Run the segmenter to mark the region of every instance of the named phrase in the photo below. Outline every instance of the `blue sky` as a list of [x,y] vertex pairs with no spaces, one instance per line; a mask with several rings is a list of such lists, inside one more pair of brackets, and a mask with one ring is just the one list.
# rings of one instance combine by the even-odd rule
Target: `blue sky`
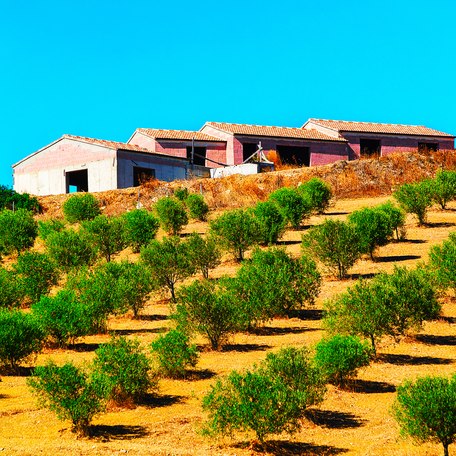
[[114,0],[42,1],[0,0],[0,101],[1,113],[0,184],[12,185],[11,165],[66,133],[125,142],[137,127],[180,129],[199,129],[206,120],[273,125],[300,126],[310,117],[427,125],[456,135],[456,35],[454,29],[456,2],[452,1],[314,1],[182,1],[159,2],[142,0],[118,1]]

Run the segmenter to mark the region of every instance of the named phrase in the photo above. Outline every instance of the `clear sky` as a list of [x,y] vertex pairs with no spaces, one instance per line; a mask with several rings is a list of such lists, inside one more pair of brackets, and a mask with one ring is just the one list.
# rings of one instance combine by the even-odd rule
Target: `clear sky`
[[455,28],[456,4],[455,0],[311,1],[219,1],[70,0],[0,0],[0,103],[1,113],[0,184],[12,185],[11,165],[66,133],[125,142],[137,127],[198,130],[206,120],[270,125],[301,126],[309,117],[425,125],[456,135],[456,33]]

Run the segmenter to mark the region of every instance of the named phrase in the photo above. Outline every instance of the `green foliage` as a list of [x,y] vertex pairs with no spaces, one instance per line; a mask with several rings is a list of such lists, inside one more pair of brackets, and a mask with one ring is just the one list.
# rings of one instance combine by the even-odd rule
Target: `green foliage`
[[76,338],[83,336],[89,333],[92,326],[90,316],[86,310],[86,306],[79,301],[75,293],[69,290],[62,290],[52,297],[44,296],[36,303],[32,305],[32,312],[44,334],[53,338],[61,348],[69,344],[73,344]]
[[381,211],[376,208],[364,208],[351,213],[348,218],[348,221],[353,224],[358,235],[360,249],[362,253],[369,254],[372,260],[374,259],[373,253],[377,247],[387,244],[389,239],[393,234],[393,230],[390,223],[389,218],[384,211]]
[[175,313],[171,316],[178,322],[178,328],[185,333],[191,333],[195,332],[204,336],[208,339],[213,350],[219,350],[230,334],[231,335],[239,329],[238,307],[232,294],[227,291],[223,286],[207,281],[195,281],[191,284],[180,288],[179,293],[178,302]]
[[36,302],[43,296],[48,294],[52,286],[58,284],[59,273],[54,262],[50,258],[48,254],[29,251],[23,253],[18,257],[17,262],[13,267],[19,278],[21,287],[24,295],[28,296],[31,302]]
[[259,225],[259,241],[263,244],[276,244],[278,240],[283,234],[285,230],[286,222],[285,217],[276,204],[270,201],[258,202],[254,208],[253,213]]
[[92,244],[90,237],[84,230],[78,232],[72,229],[66,229],[62,231],[51,233],[46,240],[46,245],[49,255],[60,268],[65,271],[84,266],[93,264],[97,255],[96,249]]
[[132,401],[136,402],[140,399],[152,388],[156,388],[156,383],[150,372],[150,360],[142,351],[139,340],[129,340],[124,337],[113,337],[109,343],[101,345],[95,352],[96,356],[93,365],[92,380],[96,385],[102,396],[119,404],[127,403]]
[[316,345],[315,350],[316,351],[314,360],[316,366],[325,378],[330,382],[341,386],[345,384],[348,378],[355,377],[358,368],[369,365],[372,350],[366,342],[362,342],[357,336],[335,335],[327,339],[323,339]]
[[37,197],[32,197],[27,193],[18,193],[14,190],[7,187],[8,186],[0,185],[0,210],[7,209],[11,210],[22,209],[28,210],[36,213],[40,211],[40,206]]
[[198,359],[198,353],[196,345],[191,346],[189,336],[178,330],[171,330],[164,335],[159,336],[151,345],[152,351],[156,355],[162,376],[173,378],[181,378],[185,377],[187,368],[196,366]]
[[440,313],[441,307],[437,300],[436,293],[427,275],[421,270],[411,270],[395,267],[394,273],[390,274],[383,273],[378,275],[370,281],[361,280],[337,298],[325,303],[326,314],[324,322],[330,331],[358,335],[369,338],[375,351],[376,340],[385,335],[397,338],[403,335],[410,329],[419,329],[423,321],[437,318]]
[[73,223],[85,221],[93,219],[101,213],[98,201],[91,193],[84,193],[86,194],[74,195],[69,197],[63,204],[63,212],[67,221]]
[[174,196],[179,200],[183,202],[186,200],[189,195],[189,192],[187,188],[185,187],[179,187],[181,188],[176,188],[174,191]]
[[40,352],[44,335],[33,315],[15,310],[11,311],[4,309],[0,309],[0,364],[8,366],[13,369],[17,368],[19,363],[28,359],[31,355]]
[[268,435],[285,431],[290,434],[296,432],[300,426],[300,420],[306,407],[320,403],[323,399],[325,388],[316,370],[312,368],[306,351],[291,348],[283,350],[276,354],[270,354],[260,367],[241,373],[233,370],[226,378],[220,378],[203,399],[203,409],[210,415],[202,431],[208,435],[223,434],[230,434],[234,431],[253,431],[259,441],[263,443]]
[[250,261],[244,263],[238,271],[235,279],[231,281],[229,287],[235,294],[241,313],[239,317],[244,329],[251,329],[261,323],[271,319],[275,316],[289,315],[292,310],[300,309],[309,304],[313,304],[320,290],[321,278],[314,261],[304,255],[299,259],[294,259],[282,249],[276,248],[265,250],[255,250]]
[[432,180],[431,186],[432,200],[440,205],[441,209],[446,209],[447,203],[456,199],[456,171],[448,170],[439,170],[436,175],[435,179]]
[[45,242],[51,233],[62,231],[65,227],[65,223],[57,219],[49,219],[51,220],[38,221],[38,234]]
[[196,219],[201,221],[205,221],[207,219],[207,215],[209,211],[209,206],[205,201],[203,196],[199,194],[195,194],[191,193],[186,197],[185,202],[189,210],[190,216],[191,218]]
[[160,222],[152,213],[144,209],[136,209],[124,214],[125,224],[125,238],[127,245],[131,246],[134,252],[138,253],[142,247],[147,245],[150,241],[154,239],[158,230]]
[[176,301],[175,290],[175,284],[180,281],[194,274],[196,265],[193,264],[191,255],[189,253],[188,244],[180,241],[178,237],[165,238],[161,241],[154,240],[146,247],[141,250],[141,258],[148,267],[151,272],[152,276],[159,286],[168,288],[171,294],[172,300]]
[[311,202],[311,206],[313,210],[319,214],[323,214],[329,207],[332,195],[331,189],[327,183],[320,179],[316,178],[312,178],[305,183],[298,186],[297,190],[303,197]]
[[204,238],[199,233],[193,232],[188,238],[186,242],[188,247],[188,252],[190,256],[191,262],[198,271],[199,269],[205,279],[209,279],[209,270],[213,269],[220,264],[221,252],[215,238],[212,236],[208,236]]
[[216,219],[210,223],[210,229],[212,234],[219,238],[221,246],[225,249],[233,253],[237,261],[243,261],[245,251],[259,240],[261,230],[257,221],[253,215],[249,211],[238,209],[225,212]]
[[285,219],[294,229],[299,229],[303,220],[311,215],[313,208],[312,203],[308,197],[303,197],[297,190],[287,187],[283,187],[272,192],[269,196],[269,200],[277,204]]
[[170,197],[166,197],[159,199],[155,205],[155,209],[162,227],[168,234],[177,235],[188,222],[188,217],[183,203],[177,199]]
[[32,247],[37,236],[37,224],[33,217],[33,213],[25,209],[19,209],[15,212],[6,209],[0,212],[0,253],[4,253],[8,254],[15,252],[18,254],[22,251]]
[[341,279],[346,276],[347,272],[361,256],[359,236],[357,230],[351,224],[338,220],[334,220],[326,219],[322,224],[311,228],[302,238],[303,248],[305,252],[309,252],[325,265],[330,271],[337,275]]
[[18,307],[21,303],[23,298],[23,293],[21,285],[18,276],[12,271],[6,269],[0,266],[0,309],[10,309]]
[[101,253],[105,258],[107,262],[110,262],[112,255],[118,253],[126,247],[125,230],[125,219],[122,217],[108,217],[103,215],[99,215],[92,220],[83,222],[82,227],[89,235],[97,251]]
[[435,276],[437,283],[441,288],[445,289],[452,288],[456,294],[456,232],[452,232],[449,236],[450,237],[441,244],[431,247],[429,254],[429,265]]
[[401,207],[408,213],[414,214],[417,216],[420,226],[426,223],[427,209],[432,206],[432,195],[431,186],[428,181],[422,181],[422,182],[411,184],[404,184],[397,189],[393,194],[394,198],[398,201]]
[[444,455],[448,456],[448,446],[456,441],[456,375],[449,379],[442,377],[426,377],[418,378],[415,382],[407,381],[397,388],[397,397],[393,407],[393,413],[401,428],[401,435],[409,436],[421,443],[428,442],[440,442],[444,449]]
[[405,213],[401,209],[397,207],[390,201],[385,203],[377,206],[374,209],[384,213],[388,220],[389,230],[391,233],[395,232],[397,240],[405,238]]
[[33,376],[28,379],[27,383],[38,397],[40,406],[48,408],[56,413],[58,420],[70,420],[72,424],[72,431],[82,435],[87,435],[90,423],[94,416],[104,410],[104,400],[97,392],[97,388],[84,371],[70,363],[67,363],[60,367],[57,366],[50,360],[47,365],[35,367]]

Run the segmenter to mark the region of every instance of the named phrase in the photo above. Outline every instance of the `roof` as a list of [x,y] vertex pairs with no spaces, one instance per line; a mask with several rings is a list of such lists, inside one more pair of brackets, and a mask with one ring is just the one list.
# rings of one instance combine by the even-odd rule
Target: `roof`
[[336,131],[357,132],[388,134],[410,135],[417,136],[434,136],[454,138],[454,136],[425,126],[421,126],[397,124],[362,122],[346,121],[334,120],[318,119],[310,118],[304,126],[311,122]]
[[246,135],[257,136],[276,137],[291,138],[307,140],[340,141],[347,141],[343,139],[331,137],[313,129],[306,129],[291,127],[268,126],[230,123],[210,122],[206,122],[205,125],[210,126],[219,130],[237,135]]
[[157,139],[187,140],[209,141],[214,142],[226,142],[226,141],[206,134],[199,131],[177,130],[149,129],[151,128],[138,128],[136,131],[150,137]]

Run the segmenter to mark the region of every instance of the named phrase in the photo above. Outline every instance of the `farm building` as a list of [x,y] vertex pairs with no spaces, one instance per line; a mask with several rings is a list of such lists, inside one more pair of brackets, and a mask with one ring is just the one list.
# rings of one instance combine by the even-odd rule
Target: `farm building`
[[64,136],[13,165],[14,175],[14,189],[19,192],[26,192],[36,195],[44,195],[68,193],[75,191],[95,192],[137,186],[142,180],[152,177],[167,181],[186,178],[189,163],[186,158],[176,157],[157,153],[136,145],[70,135]]

